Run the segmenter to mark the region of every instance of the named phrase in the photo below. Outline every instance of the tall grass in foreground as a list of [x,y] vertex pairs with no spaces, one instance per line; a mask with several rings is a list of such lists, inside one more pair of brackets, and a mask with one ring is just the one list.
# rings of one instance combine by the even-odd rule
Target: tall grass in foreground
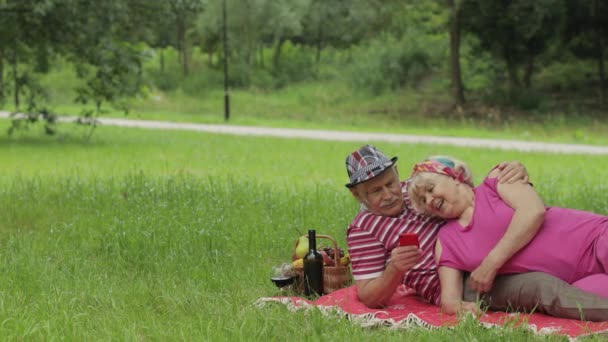
[[313,227],[324,233],[337,236],[343,245],[343,230],[353,211],[353,204],[345,193],[332,190],[313,190],[291,193],[253,182],[233,180],[222,183],[186,177],[151,177],[144,174],[132,174],[116,179],[29,178],[18,179],[0,190],[0,258],[1,262],[0,293],[0,339],[59,339],[75,340],[108,339],[144,340],[150,339],[223,340],[365,340],[375,338],[395,340],[493,340],[497,339],[526,340],[536,338],[525,330],[512,328],[487,330],[472,322],[464,322],[456,330],[409,330],[363,329],[337,317],[327,318],[316,312],[290,313],[281,306],[256,307],[252,303],[259,297],[279,294],[269,280],[270,266],[289,259],[299,230]]

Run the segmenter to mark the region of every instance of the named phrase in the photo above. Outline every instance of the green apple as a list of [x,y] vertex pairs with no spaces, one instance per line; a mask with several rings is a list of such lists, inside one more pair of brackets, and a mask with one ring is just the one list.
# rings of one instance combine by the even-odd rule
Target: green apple
[[308,237],[304,236],[303,236],[298,239],[296,246],[295,253],[298,259],[299,258],[303,258],[307,253],[309,249],[309,244]]

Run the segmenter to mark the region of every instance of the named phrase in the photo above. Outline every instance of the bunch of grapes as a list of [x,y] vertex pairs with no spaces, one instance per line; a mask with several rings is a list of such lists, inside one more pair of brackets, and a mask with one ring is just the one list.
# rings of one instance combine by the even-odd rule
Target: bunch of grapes
[[[334,259],[335,250],[334,248],[329,246],[326,246],[321,248],[321,250],[325,252],[333,261]],[[342,248],[338,248],[338,254],[339,252],[338,259],[344,257],[345,253],[343,249]]]

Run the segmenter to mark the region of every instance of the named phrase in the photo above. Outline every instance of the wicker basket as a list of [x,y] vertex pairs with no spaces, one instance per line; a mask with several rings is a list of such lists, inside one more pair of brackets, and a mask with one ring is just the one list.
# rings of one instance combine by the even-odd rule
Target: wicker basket
[[[327,235],[316,235],[317,238],[322,238],[330,240],[332,242],[334,250],[334,266],[329,266],[325,265],[323,268],[324,288],[324,294],[327,294],[342,288],[346,287],[351,284],[351,277],[348,265],[344,266],[340,266],[340,259],[339,252],[336,240],[332,237]],[[303,269],[296,269],[295,271],[297,276],[295,289],[300,293],[304,293],[304,281]]]

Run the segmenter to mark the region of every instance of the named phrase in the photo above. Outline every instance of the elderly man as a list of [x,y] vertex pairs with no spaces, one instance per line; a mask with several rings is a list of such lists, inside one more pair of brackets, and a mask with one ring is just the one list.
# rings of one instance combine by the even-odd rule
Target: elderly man
[[[380,307],[386,304],[399,286],[403,284],[415,290],[417,294],[434,304],[439,305],[440,286],[437,269],[432,255],[439,227],[444,223],[441,219],[416,214],[411,208],[407,191],[408,181],[400,182],[396,165],[397,157],[390,159],[373,146],[366,145],[351,153],[346,160],[349,182],[346,186],[363,207],[348,227],[347,236],[348,249],[352,262],[352,272],[357,286],[359,299],[369,307]],[[522,311],[534,310],[555,316],[599,321],[608,320],[608,300],[582,291],[552,276],[539,272],[495,277],[493,270],[483,265],[472,273],[464,294],[465,300],[475,302],[478,291],[486,293],[485,299],[493,310],[516,309]],[[519,163],[506,163],[500,181],[527,180],[527,174]],[[414,233],[418,235],[420,246],[398,246],[399,235],[403,233]],[[511,255],[516,252],[508,241],[500,241],[495,248],[501,248],[501,252]]]

